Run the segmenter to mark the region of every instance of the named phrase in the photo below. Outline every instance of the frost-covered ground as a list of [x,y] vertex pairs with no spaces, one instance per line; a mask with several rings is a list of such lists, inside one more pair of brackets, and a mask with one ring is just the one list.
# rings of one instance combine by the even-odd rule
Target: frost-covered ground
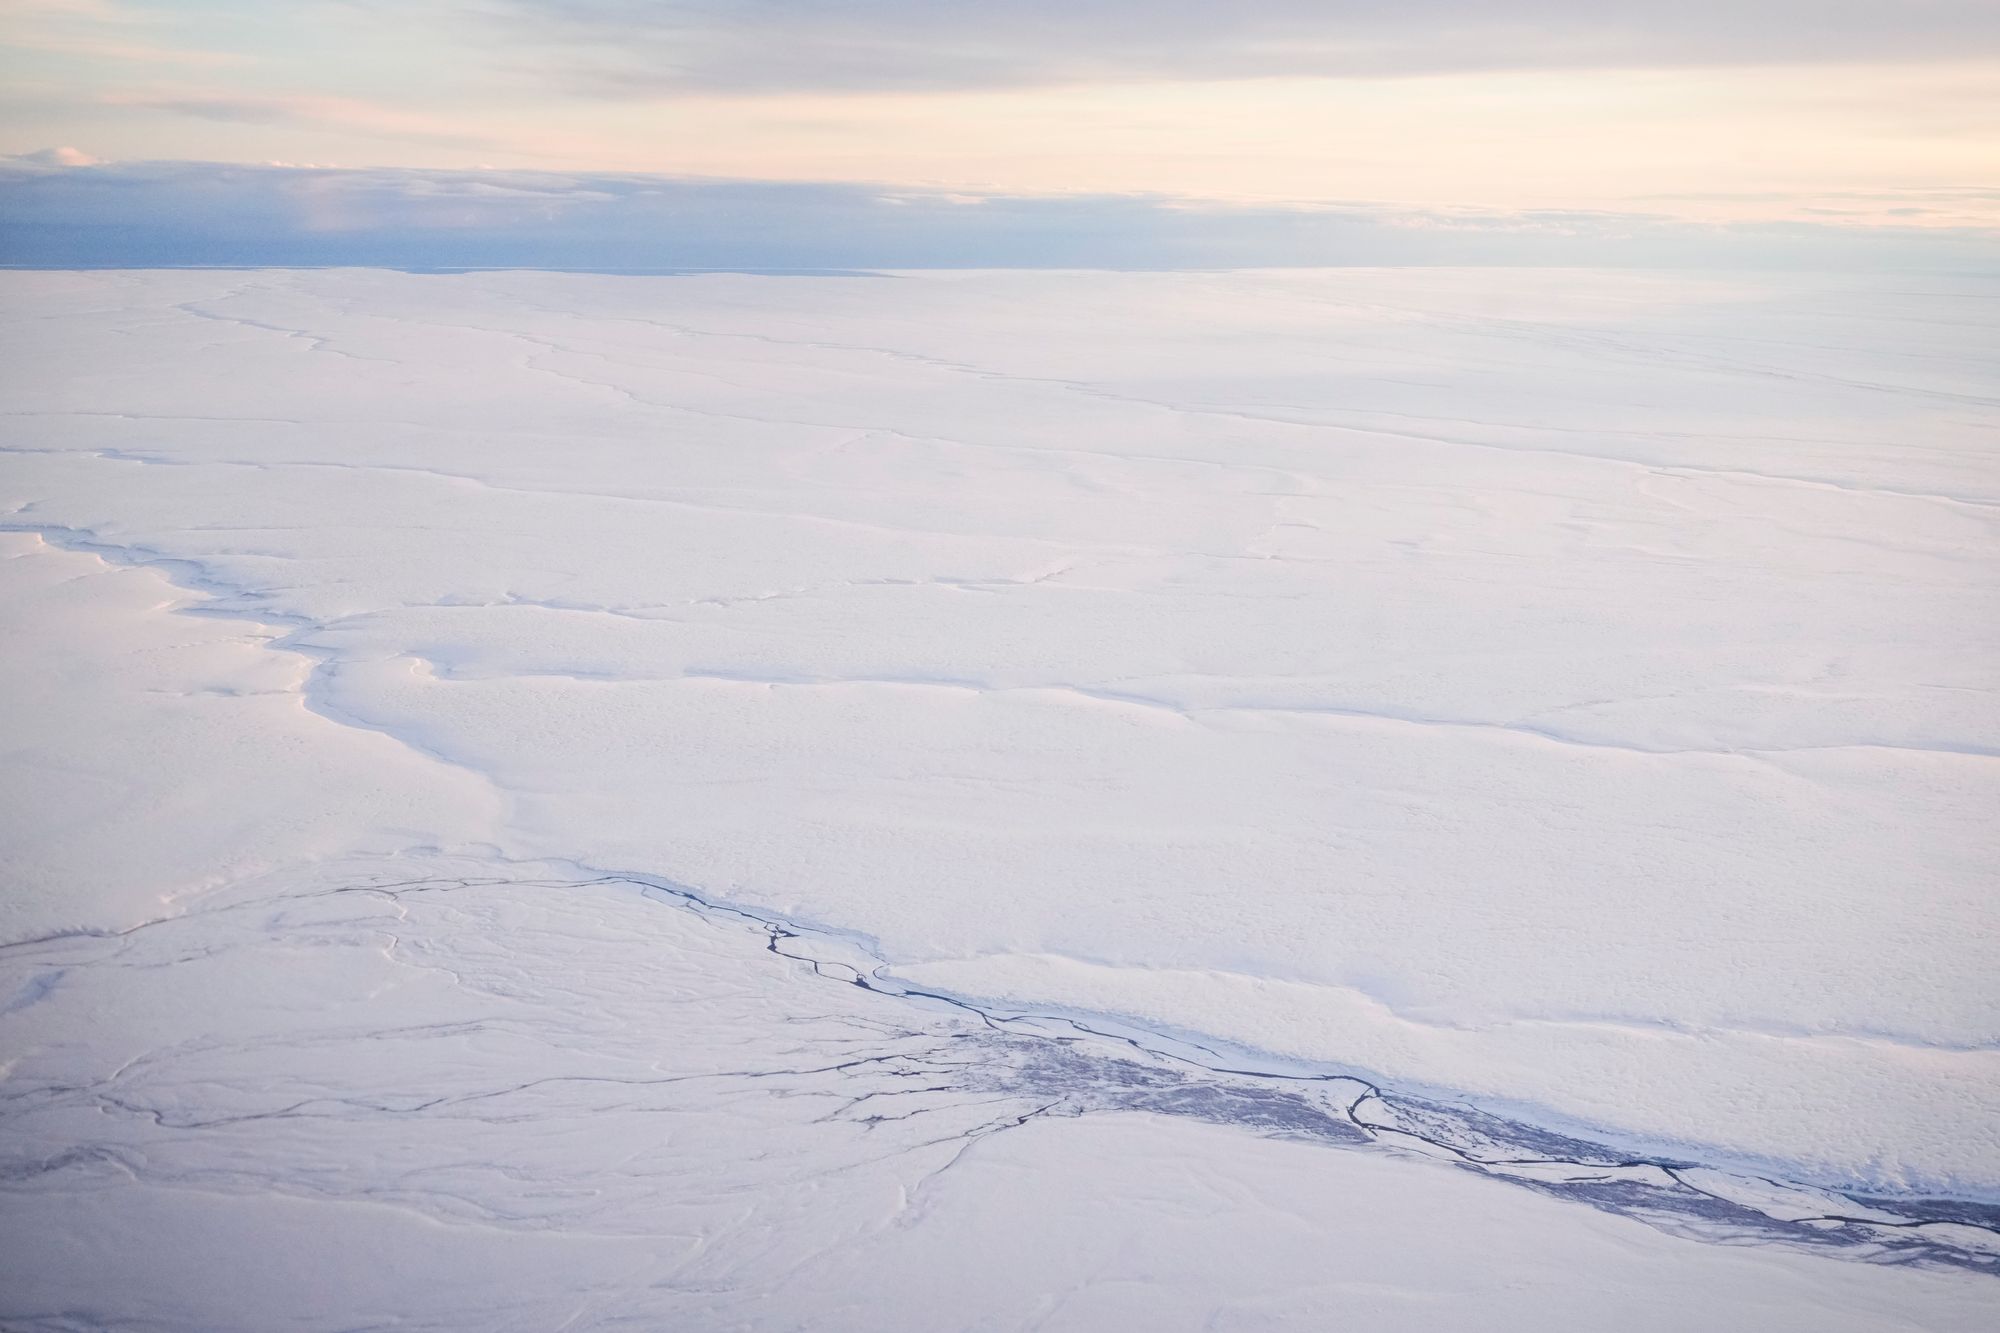
[[2000,1194],[1999,711],[1995,706],[2000,286],[1990,282],[1412,270],[1226,274],[951,274],[833,277],[162,273],[5,274],[1,795],[2,1321],[34,1326],[419,1327],[1097,1328],[1296,1327],[1976,1328],[1991,1316]]

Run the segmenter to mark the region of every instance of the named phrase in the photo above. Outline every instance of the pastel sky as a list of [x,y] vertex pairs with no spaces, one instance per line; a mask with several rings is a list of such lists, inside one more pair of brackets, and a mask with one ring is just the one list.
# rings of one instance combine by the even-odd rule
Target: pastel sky
[[2000,228],[2000,0],[883,0],[0,0],[0,152],[51,167],[84,163],[183,162],[843,183],[982,197],[1155,197],[1187,207],[1409,209],[1425,216],[1592,213],[1715,225],[1782,224],[1980,231]]

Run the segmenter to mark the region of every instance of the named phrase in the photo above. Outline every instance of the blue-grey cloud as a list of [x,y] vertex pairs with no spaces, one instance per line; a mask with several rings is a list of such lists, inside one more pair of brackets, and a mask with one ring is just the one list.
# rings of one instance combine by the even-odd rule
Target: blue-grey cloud
[[462,11],[527,36],[577,81],[608,95],[680,91],[743,93],[795,90],[933,90],[1154,78],[1216,79],[1287,75],[1392,76],[1479,69],[1619,68],[1968,58],[2000,52],[2000,5],[1991,0],[1456,0],[1013,0],[1001,5],[946,0],[656,0],[477,0]]
[[1529,264],[2000,269],[2000,234],[1984,230],[1785,224],[1715,226],[1650,216],[1575,212],[1495,213],[1201,205],[1155,196],[972,196],[866,185],[705,180],[642,175],[420,170],[343,170],[191,163],[65,165],[60,157],[0,158],[0,261],[18,266],[363,265],[409,268],[516,267],[580,269],[1013,267],[1158,268],[1375,264]]

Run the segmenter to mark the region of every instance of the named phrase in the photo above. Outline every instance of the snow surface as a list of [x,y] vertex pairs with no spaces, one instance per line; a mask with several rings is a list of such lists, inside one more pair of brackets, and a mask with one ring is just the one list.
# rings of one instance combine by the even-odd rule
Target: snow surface
[[112,940],[76,936],[34,948],[43,993],[0,1019],[0,1034],[25,1055],[10,1072],[12,1166],[0,1226],[9,1271],[0,1305],[10,1328],[481,1328],[1243,1330],[1367,1325],[1384,1329],[1983,1329],[1990,1310],[1991,1276],[1835,1261],[1783,1247],[1745,1212],[1700,1245],[1621,1217],[1426,1162],[1351,1151],[1297,1128],[1280,1135],[1168,1064],[1000,1033],[949,1007],[925,1007],[772,963],[765,933],[744,921],[675,909],[618,885],[535,880],[533,868],[420,856],[401,862],[405,880],[345,864],[234,886],[189,912]]
[[[1824,1190],[1985,1198],[2000,1190],[1996,642],[1994,283],[1405,270],[1309,273],[619,277],[348,272],[5,274],[5,309],[6,867],[9,1194],[10,1319],[245,1327],[407,1315],[414,1326],[478,1326],[466,1285],[528,1327],[657,1319],[709,1326],[1071,1327],[1284,1326],[1359,1310],[1380,1327],[1686,1326],[1691,1292],[1737,1327],[1975,1327],[1989,1279],[1832,1262],[1797,1250],[1816,1231],[1856,1254],[1904,1254],[1908,1217]],[[1100,1092],[1121,1042],[1090,1036],[1055,1090],[1012,1026],[901,992],[914,988],[1075,1016],[1144,1048],[1242,1115]],[[1459,1095],[1520,1125],[1584,1135],[1635,1157],[1550,1149],[1541,1193],[1407,1161],[1328,1144],[1473,1142]],[[1418,1101],[1344,1102],[1323,1132],[1210,1068],[1244,1064],[1375,1081]],[[836,928],[797,956],[847,949],[852,987],[764,950],[778,921]],[[835,1065],[911,1044],[979,1054],[870,1081]],[[274,1256],[228,1307],[200,1278],[246,1243]],[[1992,1233],[1930,1212],[1920,1235],[1941,1253],[1988,1254]],[[732,921],[641,895],[636,882],[766,914]],[[1675,1221],[1689,1194],[1749,1210]],[[1690,1233],[1769,1242],[1751,1254],[1688,1242]],[[353,1296],[297,1313],[312,1282]],[[122,1281],[80,1279],[137,1248]]]

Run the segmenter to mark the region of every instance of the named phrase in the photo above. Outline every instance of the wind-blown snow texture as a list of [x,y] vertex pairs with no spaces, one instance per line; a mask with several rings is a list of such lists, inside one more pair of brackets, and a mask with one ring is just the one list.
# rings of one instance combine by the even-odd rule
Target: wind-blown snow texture
[[[941,274],[844,277],[130,273],[6,275],[7,807],[6,995],[10,1234],[34,1264],[0,1314],[43,1322],[216,1321],[198,1274],[254,1232],[276,1256],[233,1318],[289,1309],[314,1262],[375,1273],[327,1326],[396,1311],[416,1325],[491,1322],[373,1270],[400,1227],[458,1227],[439,1264],[524,1321],[927,1327],[1265,1325],[1364,1310],[1376,1327],[1547,1326],[1552,1302],[1597,1322],[1700,1291],[1743,1327],[1975,1327],[1991,1263],[2000,1172],[1994,661],[1998,288],[1981,283],[1406,270],[1243,274]],[[1447,1283],[1436,1255],[1505,1245],[1518,1228],[1607,1267],[1503,1254]],[[1050,1275],[978,1291],[933,1270],[969,1245]],[[1532,1191],[1332,1147],[1374,1144],[1475,1163]],[[79,1278],[130,1246],[150,1255],[124,1285]],[[1833,1263],[1803,1250],[1916,1261],[1936,1272]],[[1753,1256],[1687,1243],[1685,1235],[1769,1243]]]

